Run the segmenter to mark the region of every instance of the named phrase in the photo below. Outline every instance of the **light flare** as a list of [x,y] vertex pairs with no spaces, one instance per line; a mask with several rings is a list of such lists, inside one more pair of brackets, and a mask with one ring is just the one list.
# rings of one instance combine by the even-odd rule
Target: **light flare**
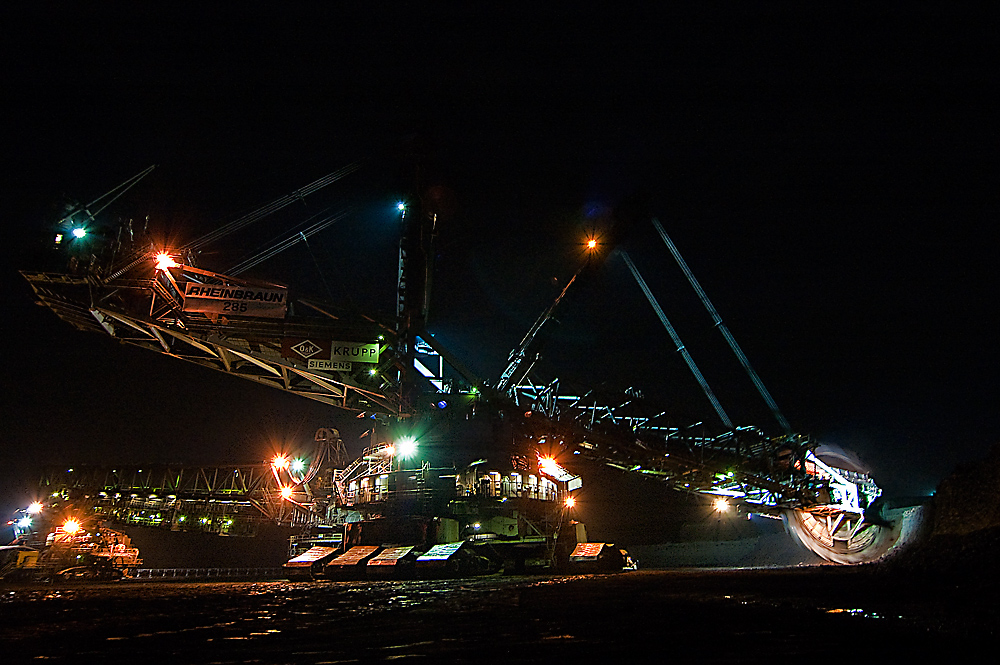
[[162,252],[156,255],[156,269],[161,271],[166,270],[169,268],[178,267],[179,265],[167,252]]
[[63,531],[68,534],[74,535],[80,531],[82,527],[78,521],[74,519],[67,519],[63,524]]
[[403,437],[396,443],[395,450],[397,455],[402,458],[408,458],[415,454],[417,449],[417,442],[411,437]]
[[551,456],[538,456],[538,467],[540,472],[558,481],[565,481],[573,476]]

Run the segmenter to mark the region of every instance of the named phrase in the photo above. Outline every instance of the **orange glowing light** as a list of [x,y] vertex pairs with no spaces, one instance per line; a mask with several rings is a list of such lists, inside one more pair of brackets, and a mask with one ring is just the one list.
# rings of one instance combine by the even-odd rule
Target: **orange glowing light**
[[292,496],[293,491],[292,487],[286,486],[281,488],[280,493],[283,499],[288,499]]
[[166,270],[173,267],[178,267],[179,265],[170,255],[163,251],[156,256],[156,270]]
[[730,504],[724,497],[719,497],[713,501],[713,509],[720,513],[728,512],[730,508]]
[[288,469],[290,465],[290,462],[287,456],[283,455],[276,455],[272,460],[271,464],[273,468],[277,470],[281,470]]
[[589,250],[592,250],[596,248],[597,244],[597,240],[592,238],[592,239],[588,240],[588,241],[586,245]]
[[544,473],[551,475],[557,474],[561,469],[553,457],[539,457],[539,469]]
[[68,534],[73,535],[77,533],[81,530],[81,525],[77,520],[69,519],[64,522],[63,527],[63,531]]
[[36,514],[40,513],[43,509],[43,503],[36,501],[31,503],[27,510],[28,514]]
[[568,508],[572,508],[576,505],[576,501],[574,497],[570,496],[564,500],[564,505]]

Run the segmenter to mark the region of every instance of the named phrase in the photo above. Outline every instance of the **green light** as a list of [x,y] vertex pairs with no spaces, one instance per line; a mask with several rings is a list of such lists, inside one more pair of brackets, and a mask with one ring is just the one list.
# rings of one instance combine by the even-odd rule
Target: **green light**
[[72,233],[74,237],[79,239],[85,237],[87,234],[87,230],[81,227],[73,229]]
[[417,452],[417,444],[415,439],[411,437],[402,437],[396,444],[395,449],[399,458],[404,459],[411,457]]
[[292,471],[297,473],[301,473],[306,467],[305,461],[300,458],[297,458],[292,461],[291,466]]

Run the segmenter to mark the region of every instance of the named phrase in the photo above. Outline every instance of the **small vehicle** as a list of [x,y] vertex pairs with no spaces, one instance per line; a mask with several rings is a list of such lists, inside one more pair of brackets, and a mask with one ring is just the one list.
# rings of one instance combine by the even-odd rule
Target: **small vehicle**
[[0,579],[10,580],[31,578],[36,571],[39,554],[38,550],[30,547],[18,545],[0,546]]

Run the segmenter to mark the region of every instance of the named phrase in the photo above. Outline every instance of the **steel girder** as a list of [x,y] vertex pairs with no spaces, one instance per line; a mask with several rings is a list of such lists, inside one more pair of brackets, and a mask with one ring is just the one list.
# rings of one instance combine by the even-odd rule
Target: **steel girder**
[[[326,318],[273,321],[218,318],[214,321],[203,315],[186,313],[165,298],[161,284],[155,280],[119,280],[106,284],[89,277],[23,271],[24,275],[41,303],[78,329],[107,334],[122,342],[191,362],[327,404],[356,412],[377,412],[389,415],[400,415],[401,409],[392,340],[388,331],[368,321],[352,324]],[[309,369],[307,362],[282,356],[282,339],[287,338],[306,338],[331,339],[353,329],[374,336],[381,335],[385,359],[371,372],[365,367],[356,367],[351,371]]]

